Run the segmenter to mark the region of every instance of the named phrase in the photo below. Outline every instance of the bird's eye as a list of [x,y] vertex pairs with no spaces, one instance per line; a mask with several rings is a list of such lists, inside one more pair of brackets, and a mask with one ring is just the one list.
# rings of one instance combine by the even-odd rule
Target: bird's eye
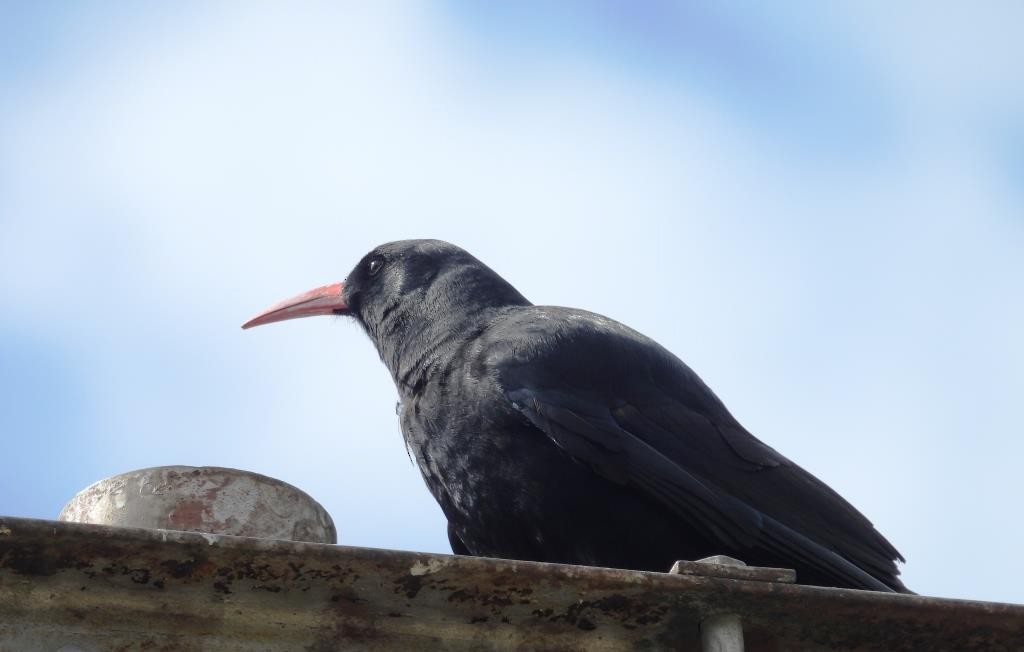
[[383,265],[383,261],[379,258],[375,258],[369,262],[368,268],[370,275],[374,275],[379,272]]

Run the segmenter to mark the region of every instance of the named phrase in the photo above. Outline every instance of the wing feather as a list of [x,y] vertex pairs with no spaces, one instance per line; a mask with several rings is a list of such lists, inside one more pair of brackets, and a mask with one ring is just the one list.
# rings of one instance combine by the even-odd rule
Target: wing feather
[[569,455],[612,482],[632,486],[662,502],[698,531],[739,550],[758,546],[803,561],[806,565],[847,584],[879,589],[904,590],[895,561],[903,559],[862,514],[825,484],[746,431],[695,373],[668,351],[638,333],[601,317],[602,321],[573,318],[552,339],[521,346],[499,345],[489,358],[508,401]]

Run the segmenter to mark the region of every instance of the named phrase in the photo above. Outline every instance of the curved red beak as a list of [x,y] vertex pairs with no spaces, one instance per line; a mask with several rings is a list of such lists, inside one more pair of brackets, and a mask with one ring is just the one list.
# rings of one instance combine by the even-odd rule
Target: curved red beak
[[318,315],[342,315],[347,314],[348,306],[342,295],[345,283],[335,283],[314,289],[278,303],[260,313],[242,325],[243,329],[279,321]]

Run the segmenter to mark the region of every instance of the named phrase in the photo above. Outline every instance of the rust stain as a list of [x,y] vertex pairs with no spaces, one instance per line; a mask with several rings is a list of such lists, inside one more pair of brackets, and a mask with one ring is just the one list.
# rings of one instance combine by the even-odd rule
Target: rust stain
[[200,529],[205,530],[204,525],[206,525],[207,507],[204,502],[197,500],[189,500],[178,503],[175,507],[168,515],[169,522],[176,528],[182,530],[195,530]]

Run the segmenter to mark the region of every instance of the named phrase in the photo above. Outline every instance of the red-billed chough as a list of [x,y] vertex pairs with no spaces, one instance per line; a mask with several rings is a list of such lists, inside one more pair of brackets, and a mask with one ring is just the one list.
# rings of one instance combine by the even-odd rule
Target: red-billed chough
[[428,486],[448,519],[452,549],[462,554],[646,570],[666,571],[674,561],[725,553],[753,565],[795,568],[801,583],[904,592],[895,561],[904,559],[867,519],[828,486],[747,432],[699,377],[675,355],[642,334],[601,315],[564,307],[534,306],[499,275],[462,249],[438,240],[410,240],[381,245],[365,256],[343,282],[322,287],[276,305],[244,324],[244,328],[292,318],[326,314],[351,315],[363,326],[391,373],[399,392],[401,429]]

